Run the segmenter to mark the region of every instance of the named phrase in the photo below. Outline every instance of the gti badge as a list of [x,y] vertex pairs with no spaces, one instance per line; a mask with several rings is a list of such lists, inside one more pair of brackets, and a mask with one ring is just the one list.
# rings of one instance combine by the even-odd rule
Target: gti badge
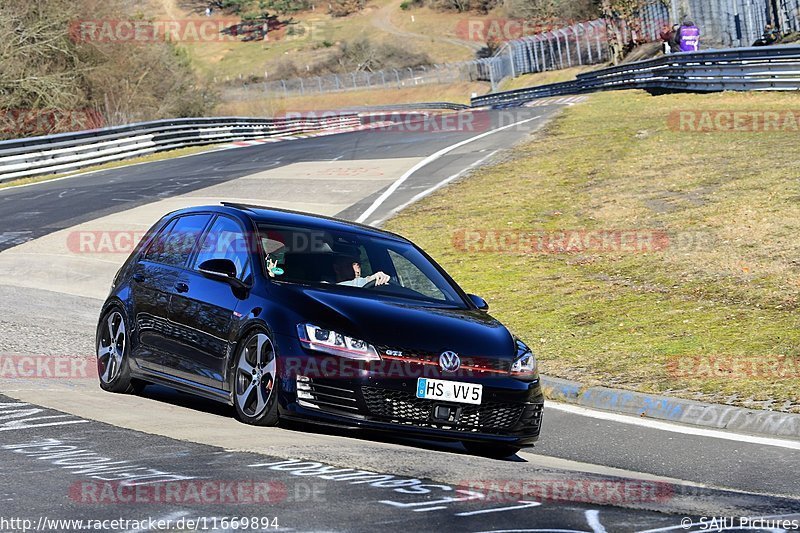
[[455,352],[449,351],[445,351],[440,355],[439,360],[439,364],[443,371],[448,372],[456,372],[460,367],[461,362],[459,356]]

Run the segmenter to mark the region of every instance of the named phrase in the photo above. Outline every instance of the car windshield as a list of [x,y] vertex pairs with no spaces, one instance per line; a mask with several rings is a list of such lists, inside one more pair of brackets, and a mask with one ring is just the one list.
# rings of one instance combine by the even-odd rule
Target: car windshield
[[401,241],[345,231],[334,231],[300,227],[268,224],[258,224],[259,235],[265,256],[266,271],[275,282],[340,288],[344,291],[361,291],[449,306],[467,307],[458,291],[422,253],[412,245]]

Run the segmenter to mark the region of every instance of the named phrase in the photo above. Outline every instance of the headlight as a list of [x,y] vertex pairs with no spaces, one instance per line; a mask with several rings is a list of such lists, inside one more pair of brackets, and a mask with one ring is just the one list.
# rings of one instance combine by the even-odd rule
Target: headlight
[[517,339],[517,356],[513,363],[510,372],[510,376],[525,380],[533,380],[538,378],[538,365],[535,356],[525,344]]
[[381,359],[376,349],[365,341],[346,336],[339,333],[310,324],[300,324],[297,328],[300,341],[306,348],[347,358],[368,361]]

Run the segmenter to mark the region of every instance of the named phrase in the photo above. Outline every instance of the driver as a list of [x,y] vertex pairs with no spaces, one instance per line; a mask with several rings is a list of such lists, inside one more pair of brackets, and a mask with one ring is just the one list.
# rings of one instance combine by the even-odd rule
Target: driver
[[334,263],[334,270],[338,279],[344,281],[340,281],[336,284],[349,286],[362,287],[373,280],[376,286],[388,284],[390,280],[390,276],[380,271],[366,277],[361,276],[361,268],[359,260],[354,257],[345,257],[338,257]]

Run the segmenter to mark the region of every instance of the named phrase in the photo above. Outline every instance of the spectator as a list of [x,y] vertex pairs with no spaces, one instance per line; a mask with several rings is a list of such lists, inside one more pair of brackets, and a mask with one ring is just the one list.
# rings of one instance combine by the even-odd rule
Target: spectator
[[699,50],[699,44],[700,30],[692,21],[687,18],[683,22],[677,31],[676,40],[679,46],[679,50],[682,52],[693,52]]
[[660,36],[662,43],[662,50],[665,55],[679,51],[679,46],[676,40],[676,36],[680,25],[675,24],[671,26],[665,25],[662,29]]
[[780,41],[782,37],[780,31],[771,24],[767,24],[764,29],[762,36],[753,43],[753,46],[768,46],[776,43]]

